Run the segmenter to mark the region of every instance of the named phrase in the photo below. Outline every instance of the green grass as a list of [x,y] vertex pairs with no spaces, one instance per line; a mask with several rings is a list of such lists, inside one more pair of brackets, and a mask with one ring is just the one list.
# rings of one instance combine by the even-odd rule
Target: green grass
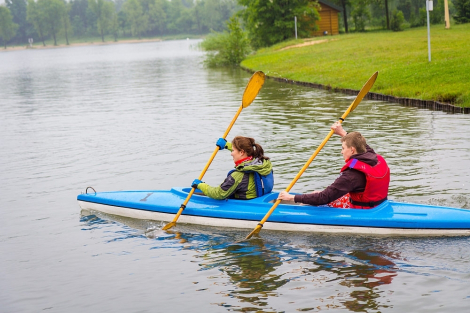
[[[454,25],[448,30],[444,29],[444,25],[431,26],[431,53],[432,61],[428,63],[427,31],[425,27],[409,29],[402,32],[394,32],[386,31],[340,35],[328,37],[329,42],[303,47],[278,51],[283,47],[294,44],[299,44],[298,40],[279,44],[269,48],[262,49],[242,62],[241,66],[254,70],[261,70],[270,76],[281,77],[298,81],[317,83],[338,88],[348,88],[358,90],[376,70],[380,75],[371,91],[393,96],[427,100],[435,100],[446,103],[450,103],[465,107],[470,107],[470,23],[461,25]],[[327,39],[325,36],[317,39]]]

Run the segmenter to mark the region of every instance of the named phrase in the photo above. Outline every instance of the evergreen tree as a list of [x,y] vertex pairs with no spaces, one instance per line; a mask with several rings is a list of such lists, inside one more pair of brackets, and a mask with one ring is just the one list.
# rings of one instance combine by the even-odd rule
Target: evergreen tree
[[470,23],[470,0],[456,0],[455,3],[455,8],[457,12],[457,13],[454,17],[457,23]]

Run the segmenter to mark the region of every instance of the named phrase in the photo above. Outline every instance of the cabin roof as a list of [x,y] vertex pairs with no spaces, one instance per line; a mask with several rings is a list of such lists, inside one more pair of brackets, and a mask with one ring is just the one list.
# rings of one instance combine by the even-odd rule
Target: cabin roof
[[332,8],[340,12],[344,11],[343,10],[342,8],[334,4],[329,1],[325,0],[318,0],[319,3],[323,4]]

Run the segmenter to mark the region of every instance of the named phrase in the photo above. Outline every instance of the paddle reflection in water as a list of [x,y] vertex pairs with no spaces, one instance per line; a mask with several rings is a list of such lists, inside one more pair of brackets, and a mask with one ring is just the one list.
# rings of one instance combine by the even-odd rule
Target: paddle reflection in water
[[[432,300],[425,295],[441,291],[439,303],[444,303],[443,297],[460,298],[467,296],[470,279],[467,262],[470,257],[467,247],[470,242],[469,238],[397,238],[312,234],[301,234],[266,231],[264,237],[233,244],[243,230],[181,225],[170,231],[161,231],[162,222],[142,221],[83,211],[82,223],[91,230],[112,224],[119,230],[114,234],[110,233],[108,240],[135,240],[133,246],[146,245],[158,259],[172,254],[171,263],[160,267],[160,260],[153,260],[152,274],[161,280],[174,279],[169,273],[176,273],[185,268],[185,276],[191,276],[192,283],[179,285],[187,297],[199,297],[201,292],[206,293],[204,297],[209,298],[211,307],[223,307],[229,311],[284,312],[300,311],[343,310],[354,312],[381,312],[389,310],[406,310],[423,313],[427,308],[436,306],[436,299]],[[445,284],[460,286],[448,291],[439,290]],[[462,308],[466,304],[452,301],[457,308]],[[179,259],[180,254],[191,255],[189,259]]]

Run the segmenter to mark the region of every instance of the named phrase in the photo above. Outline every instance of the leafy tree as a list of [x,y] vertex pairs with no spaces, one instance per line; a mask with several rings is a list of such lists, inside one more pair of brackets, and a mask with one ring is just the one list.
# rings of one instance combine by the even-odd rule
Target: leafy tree
[[315,3],[305,0],[239,0],[240,4],[246,7],[242,14],[247,29],[249,33],[252,44],[255,48],[271,45],[289,38],[293,37],[295,32],[295,23],[294,18],[297,17],[298,34],[301,36],[308,36],[311,32],[317,28],[315,23],[319,18]]
[[[386,29],[390,29],[390,21],[389,4],[389,0],[370,0],[370,4],[374,5],[378,5],[381,9],[385,11],[386,12],[380,12],[380,15],[383,16],[385,15],[385,21]],[[356,2],[360,2],[358,3],[364,2],[364,0],[356,0]],[[369,18],[370,19],[372,16],[369,17]]]
[[26,42],[31,37],[34,30],[31,24],[27,20],[27,0],[6,0],[5,2],[7,7],[10,11],[13,18],[14,23],[18,24],[18,29],[13,39],[17,42]]
[[392,14],[391,21],[391,30],[396,31],[401,31],[404,29],[403,24],[405,20],[404,17],[403,12],[398,10],[394,10]]
[[196,31],[199,33],[202,33],[204,25],[203,17],[203,13],[205,8],[205,2],[203,1],[196,1],[193,10],[193,14],[195,22]]
[[339,4],[342,6],[343,10],[343,19],[345,28],[345,32],[347,33],[349,32],[348,28],[347,13],[347,6],[350,6],[351,4],[352,3],[348,0],[339,0]]
[[49,33],[53,36],[54,42],[54,46],[58,45],[57,44],[57,33],[61,30],[62,24],[62,20],[63,12],[65,9],[65,3],[61,0],[38,0],[38,4],[40,11],[42,11],[44,15],[44,24]]
[[122,6],[125,2],[127,0],[114,0],[115,5],[117,14],[119,12],[121,12]]
[[112,17],[114,9],[114,3],[109,1],[101,0],[88,0],[90,9],[96,17],[97,21],[97,28],[101,36],[103,43],[104,41],[104,35],[109,29],[112,22]]
[[403,12],[405,20],[409,22],[411,27],[422,26],[421,24],[420,26],[421,21],[419,17],[420,16],[419,9],[423,7],[423,1],[421,0],[398,0],[397,6],[397,10],[399,10]]
[[87,14],[88,4],[88,0],[76,0],[70,2],[71,7],[69,12],[70,20],[72,25],[73,33],[77,36],[81,36],[85,34],[88,28],[88,21]]
[[440,24],[444,23],[444,18],[445,14],[444,9],[444,1],[442,0],[438,0],[437,3],[438,4],[434,3],[433,11],[430,11],[430,23],[433,24]]
[[368,0],[356,0],[353,6],[353,9],[351,13],[352,16],[355,24],[355,27],[356,31],[365,31],[365,28],[367,21],[371,19],[371,16],[368,5]]
[[117,42],[119,27],[119,25],[118,14],[116,10],[112,10],[109,28],[112,35],[113,35],[115,43],[116,42]]
[[455,3],[455,8],[457,13],[454,17],[455,21],[460,24],[463,23],[470,23],[470,0],[456,0]]
[[172,0],[167,7],[167,11],[166,13],[168,17],[167,22],[167,28],[170,33],[187,33],[191,30],[193,22],[193,18],[191,15],[191,10],[184,4],[182,0]]
[[66,44],[69,45],[68,34],[69,29],[70,31],[70,22],[69,13],[71,9],[72,6],[71,3],[68,3],[64,2],[64,6],[62,12],[62,20],[64,33],[66,40]]
[[118,29],[119,29],[123,32],[124,36],[126,35],[126,31],[128,28],[128,23],[126,15],[124,11],[122,10],[117,14],[118,24]]
[[88,5],[87,9],[86,10],[86,17],[87,25],[86,32],[87,34],[92,36],[99,35],[97,23],[98,18],[90,6]]
[[386,21],[387,29],[390,29],[390,25],[389,10],[388,0],[384,0],[384,4],[385,10]]
[[2,38],[4,42],[4,48],[6,49],[7,45],[7,41],[9,41],[15,34],[18,28],[18,25],[13,22],[13,18],[10,11],[7,7],[3,6],[0,6],[0,35]]
[[238,18],[232,17],[227,23],[228,30],[221,33],[213,33],[209,36],[201,43],[201,47],[208,52],[206,62],[209,67],[232,65],[238,65],[246,56],[250,52],[249,43],[247,35],[242,29]]
[[[234,1],[230,0],[201,0],[203,1],[198,1],[192,11],[198,10],[198,14],[201,20],[199,21],[201,28],[201,32],[209,31],[213,30],[214,31],[220,32],[226,29],[226,23],[231,16],[242,8]],[[196,13],[192,13],[195,18],[195,27],[198,27],[198,22],[196,18]]]
[[148,15],[144,15],[143,7],[138,0],[127,0],[123,6],[123,10],[126,15],[131,31],[132,35],[141,38],[142,34],[147,31],[148,25]]
[[38,3],[33,0],[28,0],[27,13],[27,20],[33,25],[39,36],[41,41],[43,42],[43,46],[46,46],[45,41],[45,37],[49,34],[46,25],[46,16],[42,6]]
[[165,29],[166,15],[164,8],[165,4],[164,3],[165,0],[138,0],[142,6],[143,14],[147,16],[148,22],[146,32],[150,34],[152,33],[156,34],[157,33],[163,33]]

